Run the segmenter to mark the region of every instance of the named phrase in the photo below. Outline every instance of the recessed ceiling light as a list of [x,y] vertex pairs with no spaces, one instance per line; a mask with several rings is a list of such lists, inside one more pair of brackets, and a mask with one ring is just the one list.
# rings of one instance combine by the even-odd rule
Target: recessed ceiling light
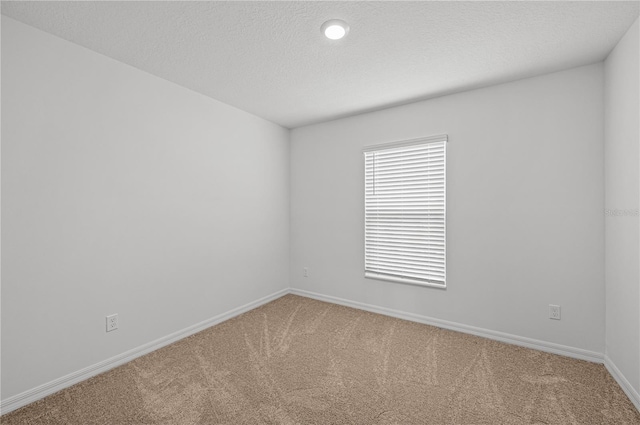
[[342,38],[349,32],[349,27],[347,23],[341,20],[334,19],[325,22],[321,27],[321,32],[328,38],[332,40],[337,40]]

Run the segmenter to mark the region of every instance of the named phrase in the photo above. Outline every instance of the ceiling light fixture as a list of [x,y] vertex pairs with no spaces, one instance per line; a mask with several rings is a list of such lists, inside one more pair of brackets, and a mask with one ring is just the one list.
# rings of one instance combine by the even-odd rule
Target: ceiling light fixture
[[343,38],[349,31],[349,27],[347,23],[341,20],[335,19],[327,21],[321,26],[321,32],[328,38],[332,40],[337,40]]

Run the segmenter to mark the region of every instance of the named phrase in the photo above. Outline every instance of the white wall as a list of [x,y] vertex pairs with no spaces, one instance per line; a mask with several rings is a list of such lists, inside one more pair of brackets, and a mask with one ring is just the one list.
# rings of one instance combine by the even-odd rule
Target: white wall
[[[2,16],[2,400],[254,300],[288,287],[289,133],[286,129]],[[121,329],[105,334],[105,314],[119,313]]]
[[633,214],[640,206],[640,170],[639,166],[640,124],[640,110],[639,21],[636,21],[605,62],[605,206],[607,210],[618,210],[617,214],[605,216],[606,317],[606,354],[636,391],[640,392],[640,234],[639,217]]
[[[292,130],[291,138],[291,287],[303,290],[587,350],[604,353],[604,312],[603,64],[598,64],[444,97]],[[449,135],[447,174],[448,289],[444,290],[373,280],[363,278],[363,146],[445,133]],[[548,320],[548,304],[562,305],[562,321]],[[302,267],[309,267],[309,277],[303,278]]]

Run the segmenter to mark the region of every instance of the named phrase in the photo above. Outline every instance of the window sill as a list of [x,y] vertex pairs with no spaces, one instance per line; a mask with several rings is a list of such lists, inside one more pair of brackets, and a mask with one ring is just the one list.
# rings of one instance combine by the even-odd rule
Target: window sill
[[431,287],[441,289],[446,289],[446,283],[441,283],[434,281],[428,281],[416,279],[402,277],[383,274],[373,272],[365,271],[365,278],[388,281],[419,286],[426,287]]

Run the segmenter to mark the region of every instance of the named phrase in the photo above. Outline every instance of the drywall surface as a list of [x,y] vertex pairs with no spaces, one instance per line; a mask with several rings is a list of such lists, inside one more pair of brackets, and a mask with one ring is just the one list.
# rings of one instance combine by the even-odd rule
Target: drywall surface
[[[292,130],[291,153],[291,287],[335,297],[597,352],[604,353],[604,300],[603,63],[583,67]],[[377,144],[447,133],[447,290],[429,288],[364,278],[363,239],[363,147]],[[562,306],[562,321],[548,319],[548,304]],[[308,277],[303,276],[303,267],[308,267]]]
[[640,128],[640,107],[639,24],[637,20],[605,61],[605,241],[606,303],[606,354],[636,391],[640,392],[640,261],[639,239],[640,231],[638,211],[640,205],[639,188],[640,174],[639,162]]
[[[12,396],[288,287],[289,132],[284,128],[2,16],[2,399]],[[105,333],[105,315],[119,313],[119,330]]]
[[[513,80],[603,60],[638,15],[638,1],[351,1],[67,1],[3,1],[1,7],[2,13],[81,45],[291,128],[390,105]],[[343,41],[331,41],[321,35],[320,28],[325,20],[341,18],[353,27]]]

